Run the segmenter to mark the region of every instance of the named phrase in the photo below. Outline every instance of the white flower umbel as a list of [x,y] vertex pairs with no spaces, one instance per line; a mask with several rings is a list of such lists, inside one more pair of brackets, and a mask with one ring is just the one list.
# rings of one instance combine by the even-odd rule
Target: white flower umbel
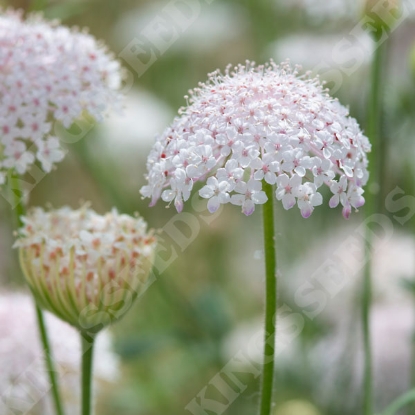
[[[21,293],[0,292],[0,336],[1,340],[0,353],[0,413],[5,415],[21,413],[33,415],[50,415],[55,414],[48,394],[50,387],[48,374],[44,365],[43,351],[37,330],[35,310],[29,295]],[[80,373],[79,362],[81,350],[77,332],[67,324],[50,314],[46,314],[45,318],[47,326],[50,332],[50,342],[55,351],[54,356],[63,399],[68,414],[77,414],[80,399],[79,380]],[[105,332],[97,339],[96,350],[96,369],[94,373],[94,383],[96,387],[98,397],[107,385],[113,386],[118,379],[120,367],[118,358],[111,350],[111,337],[109,332]]]
[[134,218],[127,215],[118,214],[115,210],[103,216],[86,207],[76,210],[65,207],[58,210],[47,212],[39,208],[34,209],[23,219],[24,225],[19,232],[19,238],[15,245],[20,249],[20,261],[26,278],[39,304],[80,330],[95,332],[121,317],[127,312],[133,301],[145,286],[151,268],[156,242],[152,232],[147,232],[147,225],[142,218]]
[[277,65],[271,61],[268,65],[258,66],[248,62],[222,74],[217,71],[209,75],[209,80],[191,92],[187,107],[181,109],[180,114],[156,141],[148,159],[148,184],[141,189],[142,196],[150,198],[153,206],[160,197],[167,202],[173,202],[178,211],[182,210],[184,203],[190,196],[194,183],[212,177],[200,191],[202,197],[209,199],[208,208],[211,212],[217,211],[220,204],[230,203],[241,206],[244,214],[249,215],[254,211],[255,205],[265,203],[267,198],[262,190],[262,183],[277,184],[276,198],[282,201],[285,210],[298,205],[303,217],[309,217],[315,206],[322,204],[322,197],[318,190],[322,185],[328,185],[334,195],[330,202],[332,208],[341,202],[344,217],[349,217],[352,208],[358,208],[364,204],[362,186],[368,181],[367,160],[366,153],[370,151],[368,139],[363,135],[355,119],[350,117],[346,108],[328,95],[317,79],[311,78],[308,74],[301,76],[287,64]]
[[117,91],[121,83],[120,65],[105,47],[84,31],[72,30],[59,25],[55,22],[47,22],[38,15],[31,15],[25,22],[19,12],[0,10],[0,184],[4,183],[7,169],[14,169],[20,174],[24,174],[37,159],[40,163],[43,170],[48,173],[54,164],[64,159],[64,152],[54,134],[53,123],[58,119],[67,129],[84,111],[99,121],[109,108],[119,107],[120,97]]
[[252,215],[256,205],[263,205],[264,250],[266,277],[264,360],[261,390],[260,415],[270,415],[272,407],[276,331],[274,315],[277,308],[277,273],[273,200],[281,200],[285,210],[298,205],[303,217],[308,218],[316,207],[324,202],[318,190],[324,183],[334,193],[329,206],[343,205],[343,216],[349,217],[351,210],[364,204],[362,187],[368,180],[366,153],[371,150],[368,139],[363,135],[356,121],[350,117],[346,108],[328,95],[319,81],[308,74],[301,76],[288,64],[276,65],[271,61],[268,65],[258,66],[250,62],[236,67],[232,72],[229,66],[224,75],[217,71],[211,74],[207,83],[202,83],[187,97],[188,105],[156,141],[148,159],[148,184],[141,189],[142,196],[151,198],[151,206],[161,197],[165,201],[174,204],[179,212],[190,195],[195,182],[200,181],[206,185],[199,191],[201,197],[209,199],[207,205],[210,212],[215,212],[221,204],[230,203],[240,206],[244,215]]

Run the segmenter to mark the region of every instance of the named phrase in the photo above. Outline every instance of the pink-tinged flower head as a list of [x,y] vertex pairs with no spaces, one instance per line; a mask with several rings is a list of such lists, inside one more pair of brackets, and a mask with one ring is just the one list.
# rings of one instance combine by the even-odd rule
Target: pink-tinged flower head
[[117,91],[121,83],[121,75],[120,66],[102,45],[90,35],[45,21],[38,15],[32,15],[24,22],[20,13],[11,11],[4,12],[0,10],[0,184],[4,183],[6,170],[14,169],[20,174],[24,174],[37,159],[45,172],[49,172],[54,164],[61,161],[65,154],[53,132],[53,122],[58,119],[67,129],[84,111],[99,121],[110,107],[117,107],[121,101]]
[[329,186],[334,195],[330,200],[330,208],[342,203],[345,218],[349,216],[352,208],[363,206],[362,187],[368,180],[367,161],[366,153],[371,150],[368,139],[363,135],[355,119],[350,117],[346,108],[328,95],[317,79],[301,76],[287,64],[278,66],[272,62],[266,65],[258,66],[248,62],[245,66],[238,65],[232,73],[228,67],[224,75],[218,72],[210,73],[208,82],[191,91],[188,105],[156,141],[148,159],[148,184],[141,189],[142,196],[151,198],[152,205],[161,197],[164,201],[173,202],[179,211],[183,208],[183,204],[190,196],[193,185],[198,181],[206,182],[199,195],[208,200],[208,211],[215,212],[221,204],[230,203],[241,206],[246,216],[254,212],[255,205],[265,203],[267,198],[262,189],[262,181],[276,186],[276,198],[281,201],[286,210],[298,205],[303,217],[309,217],[316,206],[322,204],[322,197],[318,190],[323,184]]
[[121,317],[130,307],[133,301],[145,286],[152,264],[156,242],[152,232],[147,232],[147,226],[143,219],[120,214],[114,211],[103,216],[86,207],[76,210],[65,207],[58,210],[47,212],[39,208],[33,210],[24,219],[24,225],[19,232],[20,236],[15,245],[20,248],[20,262],[27,281],[39,304],[80,330],[99,329]]

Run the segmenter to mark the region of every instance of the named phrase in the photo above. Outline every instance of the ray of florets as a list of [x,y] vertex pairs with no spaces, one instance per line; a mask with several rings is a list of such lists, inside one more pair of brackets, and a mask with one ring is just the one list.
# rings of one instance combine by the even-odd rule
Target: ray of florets
[[215,212],[221,204],[230,203],[241,206],[244,214],[249,215],[254,211],[255,205],[265,203],[267,198],[262,189],[262,181],[277,186],[275,196],[287,210],[298,204],[303,217],[309,217],[315,206],[322,204],[322,196],[317,190],[324,184],[328,186],[333,194],[329,204],[332,208],[342,203],[344,216],[348,217],[352,209],[363,205],[362,188],[368,178],[366,153],[371,150],[368,139],[363,135],[355,119],[350,117],[347,109],[336,100],[330,97],[317,78],[312,78],[308,73],[300,76],[298,67],[293,68],[287,63],[278,66],[272,61],[266,65],[256,66],[252,61],[234,68],[228,67],[223,75],[218,70],[210,74],[206,83],[201,83],[187,95],[187,106],[180,109],[179,114],[170,126],[156,140],[147,162],[147,185],[141,189],[142,196],[151,198],[152,206],[160,197],[167,202],[174,202],[178,212],[182,210],[184,202],[189,198],[195,182],[201,181],[206,183],[200,191],[201,196],[208,199],[208,210]]
[[37,159],[44,171],[49,172],[54,164],[62,160],[64,154],[53,127],[54,120],[58,120],[67,128],[85,112],[98,121],[111,108],[118,108],[120,104],[120,96],[118,92],[121,82],[121,72],[119,64],[103,45],[85,31],[63,27],[57,22],[47,22],[39,14],[29,15],[25,21],[21,13],[12,10],[4,11],[0,10],[0,183],[4,183],[7,170],[14,169],[20,174],[24,174]]

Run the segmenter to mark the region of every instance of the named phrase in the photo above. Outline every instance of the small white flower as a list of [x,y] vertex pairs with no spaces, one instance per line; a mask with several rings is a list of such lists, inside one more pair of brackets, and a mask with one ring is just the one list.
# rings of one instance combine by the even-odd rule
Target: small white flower
[[226,181],[229,185],[229,191],[234,190],[236,184],[242,179],[244,171],[241,167],[240,169],[238,162],[234,159],[229,159],[226,163],[224,168],[219,168],[216,175],[219,182]]
[[293,135],[292,134],[289,138],[289,142],[292,147],[307,151],[310,141],[310,137],[309,133],[305,130],[301,128],[298,132]]
[[322,151],[325,159],[329,159],[330,158],[332,154],[330,149],[332,145],[333,141],[333,134],[332,134],[327,131],[318,131],[316,134],[315,144],[316,142],[316,148]]
[[281,163],[281,169],[286,172],[291,172],[293,171],[301,177],[304,177],[306,173],[306,169],[310,169],[312,167],[312,163],[310,157],[304,154],[304,153],[301,149],[297,150],[293,150],[287,151],[283,154],[283,163]]
[[255,145],[248,145],[243,142],[239,141],[234,145],[233,152],[234,157],[238,162],[242,168],[248,167],[253,160],[259,156],[259,152]]
[[21,131],[21,137],[25,139],[31,140],[32,142],[41,141],[45,135],[49,133],[51,128],[51,124],[45,121],[43,114],[35,116],[31,114],[22,114],[20,118],[24,126]]
[[237,184],[234,191],[241,194],[232,195],[230,202],[235,205],[242,206],[242,211],[246,216],[250,215],[254,212],[255,208],[255,204],[263,204],[267,201],[267,197],[265,193],[261,190],[262,186],[261,182],[251,179],[246,183],[242,181]]
[[292,146],[288,144],[288,137],[282,134],[271,134],[267,139],[264,145],[264,149],[266,152],[266,154],[270,154],[276,161],[281,162],[284,154],[292,148]]
[[175,172],[175,178],[171,179],[171,189],[165,190],[162,194],[162,199],[166,202],[170,202],[174,200],[175,207],[179,213],[183,210],[184,201],[188,200],[191,191],[193,186],[193,180],[187,176],[185,171],[182,169],[177,169]]
[[220,150],[222,155],[225,156],[229,156],[234,148],[236,143],[237,143],[241,140],[238,140],[238,133],[235,127],[230,127],[226,129],[224,133],[217,134],[216,137],[216,141],[220,146]]
[[363,190],[362,189],[358,187],[350,186],[347,193],[347,197],[351,206],[352,206],[357,209],[358,208],[364,205],[365,200],[364,199],[362,195],[363,194]]
[[321,205],[323,200],[321,194],[316,191],[316,186],[311,183],[305,183],[299,187],[296,191],[297,203],[303,217],[308,218],[311,214],[315,206]]
[[5,158],[2,165],[9,169],[14,168],[20,174],[24,174],[26,171],[28,166],[32,164],[35,158],[33,154],[27,150],[26,145],[22,142],[17,140],[6,145],[4,152]]
[[330,191],[334,194],[331,198],[329,202],[329,207],[333,208],[337,207],[340,202],[343,206],[347,206],[348,202],[346,191],[348,182],[346,176],[342,175],[339,181],[339,182],[333,180],[330,186]]
[[197,147],[193,150],[194,156],[193,164],[188,165],[186,168],[186,172],[189,177],[193,179],[197,179],[202,176],[209,172],[216,164],[216,160],[213,156],[211,147],[207,145],[202,145],[204,146]]
[[316,165],[312,168],[312,172],[314,176],[314,184],[319,188],[322,184],[330,182],[336,175],[332,169],[332,164],[329,160],[325,159],[315,158],[313,162]]
[[342,202],[343,208],[342,212],[344,217],[347,219],[349,218],[353,207],[357,209],[363,205],[365,201],[362,195],[363,191],[361,188],[349,186],[346,197],[342,192]]
[[199,195],[204,198],[209,198],[207,205],[209,212],[212,213],[216,212],[220,206],[220,204],[225,204],[230,201],[230,197],[228,192],[230,188],[229,182],[225,181],[220,182],[214,177],[209,177],[207,180],[207,185],[202,188],[199,192]]
[[261,160],[261,158],[257,158],[252,161],[250,165],[252,168],[256,170],[254,174],[254,180],[260,180],[264,179],[268,183],[272,185],[276,183],[277,178],[276,173],[280,171],[280,166],[279,162],[274,160],[270,154],[265,154]]
[[[180,168],[185,169],[190,165],[195,163],[195,156],[193,150],[193,148],[180,148],[181,146],[179,145],[175,152],[178,153],[173,156],[172,160],[172,164],[173,164],[175,168]],[[163,154],[162,152],[161,157],[165,157],[164,152]],[[184,139],[180,141],[184,142]]]
[[[82,110],[82,106],[77,101],[77,100],[72,97],[61,97],[63,98],[58,97],[55,102],[56,108],[53,114],[56,119],[62,122],[65,128],[69,128],[74,120],[76,120],[81,114]],[[93,108],[91,108],[91,112],[96,110]]]
[[38,147],[38,151],[36,155],[38,160],[41,162],[43,170],[46,172],[50,172],[54,164],[61,161],[65,157],[65,152],[61,148],[58,137],[51,137],[46,140],[42,141],[42,140],[37,143]]
[[283,207],[287,210],[292,208],[296,203],[295,195],[297,194],[298,189],[302,182],[301,177],[295,174],[290,178],[285,173],[278,176],[277,181],[277,185],[276,196],[277,200],[281,200],[283,204]]

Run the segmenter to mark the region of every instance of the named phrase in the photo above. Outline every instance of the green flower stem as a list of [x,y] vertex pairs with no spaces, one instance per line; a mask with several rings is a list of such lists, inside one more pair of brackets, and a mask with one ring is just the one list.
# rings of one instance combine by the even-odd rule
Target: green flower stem
[[[43,312],[40,307],[36,303],[36,314],[37,322],[44,353],[45,360],[51,386],[52,395],[56,413],[58,415],[64,415],[64,411],[61,402],[60,395],[53,358],[52,356],[51,349],[44,318]],[[12,197],[14,207],[12,207],[16,221],[17,229],[23,226],[22,218],[25,214],[25,208],[23,199],[24,195],[20,187],[19,178],[14,177],[12,173],[9,177],[10,183],[10,190]]]
[[[370,266],[371,266],[371,262],[368,258],[370,255],[370,248],[366,246],[366,250],[367,261],[365,267],[363,285],[362,308],[362,323],[363,331],[364,353],[364,389],[363,412],[364,415],[372,415],[373,397],[372,370],[372,358],[370,334],[370,312],[372,297],[372,286]],[[370,245],[370,242],[366,239],[366,245]],[[365,238],[368,238],[367,234]]]
[[[368,156],[371,171],[369,181],[367,186],[368,190],[366,197],[365,213],[367,218],[380,211],[381,207],[380,194],[379,187],[380,183],[380,164],[382,147],[380,136],[382,101],[382,69],[384,50],[385,45],[376,45],[375,53],[373,58],[367,123],[367,135],[372,145],[372,150]],[[365,237],[365,253],[366,259],[364,271],[362,302],[362,320],[364,351],[364,388],[363,411],[363,415],[372,415],[373,409],[372,357],[370,334],[370,313],[372,298],[372,278],[371,274],[372,262],[372,242],[371,231],[367,230]]]
[[368,105],[367,128],[367,135],[372,145],[372,150],[368,155],[370,171],[370,176],[368,185],[369,193],[372,197],[368,201],[372,210],[376,212],[380,210],[380,198],[376,197],[380,192],[370,188],[375,186],[378,187],[380,183],[382,152],[384,147],[381,141],[381,133],[382,99],[382,69],[384,58],[385,45],[378,45],[374,53],[371,72],[371,83],[369,100]]
[[274,215],[273,202],[274,194],[272,185],[264,182],[264,190],[269,200],[263,206],[264,248],[265,254],[266,276],[265,314],[264,361],[261,396],[260,415],[270,415],[272,404],[274,369],[274,354],[276,330],[275,323],[276,318],[274,319],[277,307],[277,289],[276,266],[276,257],[274,227]]
[[82,408],[81,415],[92,415],[92,385],[93,363],[94,342],[94,338],[84,333],[81,333],[82,351],[82,377],[81,381],[82,391]]
[[44,317],[42,309],[36,304],[36,311],[38,327],[40,334],[46,360],[46,364],[49,376],[49,379],[51,384],[51,388],[55,410],[57,415],[63,415],[64,413],[63,407],[61,402],[59,389],[58,384],[56,377],[56,373],[50,347],[46,326],[44,321]]
[[11,177],[10,180],[10,184],[11,188],[10,188],[12,195],[12,200],[15,205],[14,208],[12,205],[12,211],[14,212],[15,220],[15,225],[19,228],[23,226],[22,218],[25,214],[25,210],[23,198],[23,193],[19,187],[19,180]]

